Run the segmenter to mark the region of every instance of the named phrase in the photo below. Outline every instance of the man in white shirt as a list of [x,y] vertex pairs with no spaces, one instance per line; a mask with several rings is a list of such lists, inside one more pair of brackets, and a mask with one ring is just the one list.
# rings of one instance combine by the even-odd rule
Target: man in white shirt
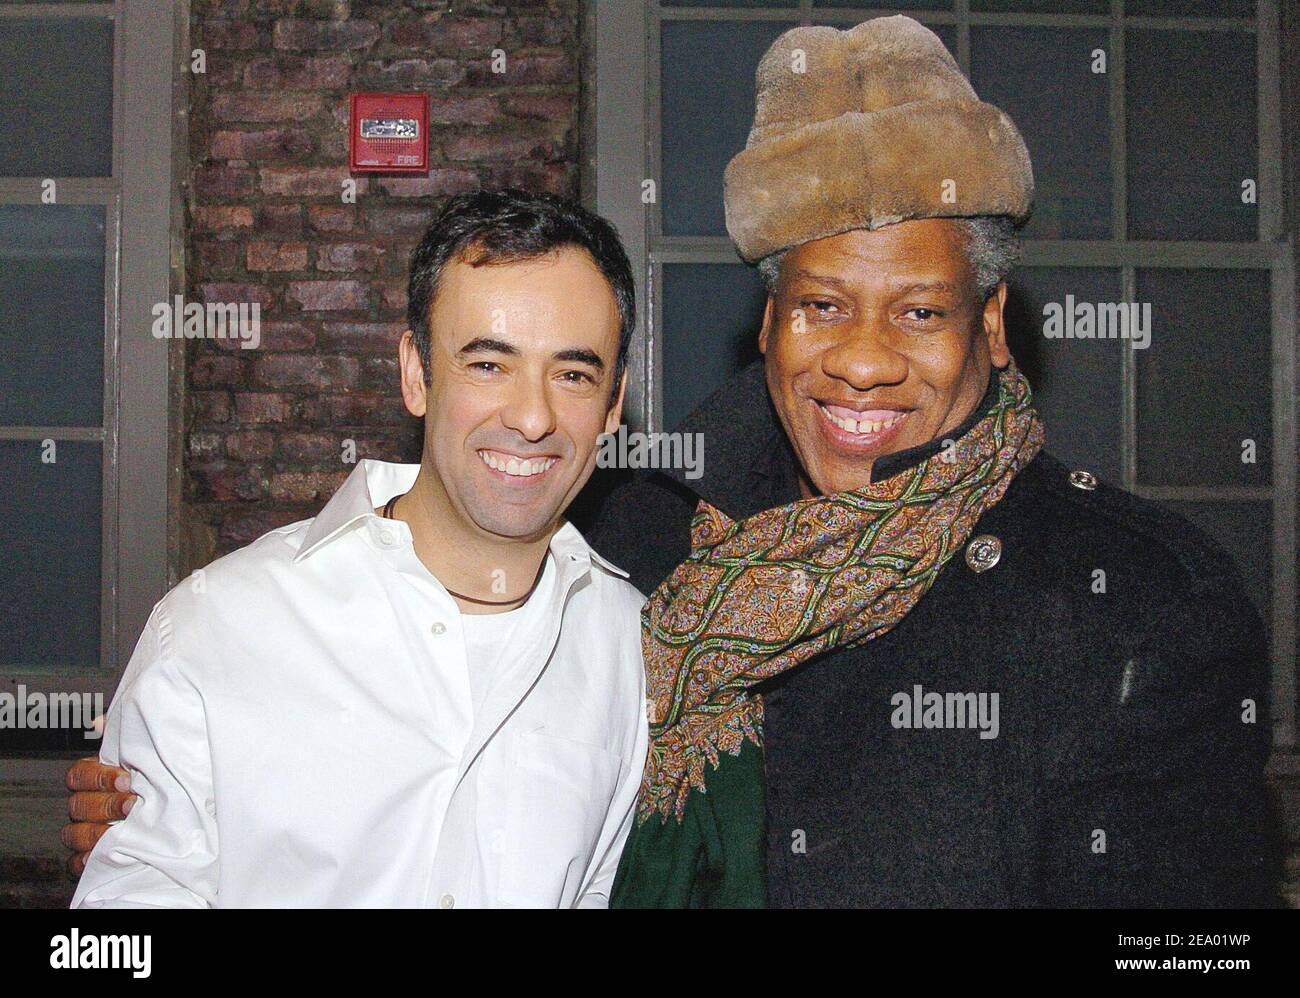
[[604,906],[630,824],[647,746],[638,592],[562,516],[595,467],[598,436],[618,427],[633,307],[631,270],[612,226],[562,199],[501,190],[452,198],[411,258],[409,329],[400,343],[401,391],[411,414],[424,417],[424,447],[418,466],[362,461],[317,517],[275,530],[190,577],[156,605],[110,709],[100,760],[127,770],[139,802],[99,840],[87,863],[73,906]]

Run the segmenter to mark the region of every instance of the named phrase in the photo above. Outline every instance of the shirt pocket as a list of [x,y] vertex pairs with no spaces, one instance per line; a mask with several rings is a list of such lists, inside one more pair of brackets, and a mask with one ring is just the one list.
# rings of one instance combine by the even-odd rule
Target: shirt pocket
[[507,812],[511,839],[501,860],[500,895],[505,905],[556,908],[573,902],[592,857],[610,805],[617,788],[621,757],[602,747],[567,739],[540,730],[516,735]]

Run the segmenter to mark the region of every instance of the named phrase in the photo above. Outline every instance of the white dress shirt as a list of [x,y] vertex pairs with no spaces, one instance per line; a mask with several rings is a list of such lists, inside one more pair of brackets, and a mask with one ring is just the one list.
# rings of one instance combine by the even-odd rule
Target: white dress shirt
[[[632,816],[648,742],[639,617],[643,597],[567,523],[552,538],[539,588],[509,619],[509,640],[494,663],[467,662],[463,619],[455,601],[416,557],[408,526],[373,512],[413,484],[419,467],[363,460],[317,517],[273,531],[183,581],[155,607],[110,708],[100,759],[129,769],[138,801],[126,820],[112,826],[93,850],[72,903],[79,906],[604,906]],[[469,669],[484,666],[481,709],[473,707]],[[487,617],[471,622],[480,636]]]

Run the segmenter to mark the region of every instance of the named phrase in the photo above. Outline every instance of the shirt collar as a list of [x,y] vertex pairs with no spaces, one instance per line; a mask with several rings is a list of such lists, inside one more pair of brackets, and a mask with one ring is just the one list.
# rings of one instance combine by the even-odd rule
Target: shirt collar
[[[767,387],[763,360],[758,360],[745,367],[696,409],[678,428],[682,432],[701,432],[712,458],[706,459],[700,479],[686,479],[684,469],[672,468],[662,472],[736,521],[801,498],[798,460],[775,412]],[[968,432],[998,400],[998,369],[992,369],[983,398],[960,428],[926,443],[885,456],[873,464],[873,481],[882,481],[906,471],[942,449],[944,439],[956,439]]]
[[[375,509],[383,507],[389,500],[411,490],[421,465],[363,459],[314,519],[294,560],[301,561],[313,552],[353,529],[369,517],[377,516]],[[625,579],[629,574],[595,552],[574,525],[566,521],[552,537],[549,547],[561,565],[573,565],[583,571],[588,570],[593,561],[602,568]]]

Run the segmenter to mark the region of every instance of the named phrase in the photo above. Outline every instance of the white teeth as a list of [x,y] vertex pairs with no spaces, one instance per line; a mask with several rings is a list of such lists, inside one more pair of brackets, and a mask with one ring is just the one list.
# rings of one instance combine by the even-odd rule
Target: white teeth
[[831,412],[824,406],[820,406],[823,412],[834,424],[848,432],[860,435],[869,435],[878,433],[891,427],[906,414],[901,412],[894,416],[880,421],[858,420],[843,418]]
[[481,450],[477,452],[481,458],[489,467],[515,477],[530,477],[545,472],[556,462],[557,458],[520,459],[513,457],[503,459],[492,452]]

